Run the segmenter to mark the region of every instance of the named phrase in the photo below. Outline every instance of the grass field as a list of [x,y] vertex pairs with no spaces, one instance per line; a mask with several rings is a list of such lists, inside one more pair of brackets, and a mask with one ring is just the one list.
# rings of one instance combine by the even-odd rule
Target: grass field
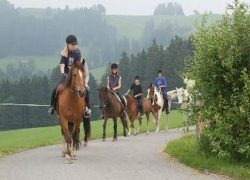
[[[0,132],[0,157],[21,151],[38,147],[55,144],[61,143],[62,139],[59,126],[55,126],[51,127],[35,128],[18,130],[4,131]],[[182,115],[177,111],[171,111],[169,119],[169,128],[176,128],[182,126]],[[92,129],[92,133],[91,138],[93,139],[102,138],[102,128],[103,120],[98,121],[92,121],[91,123]],[[107,122],[107,136],[109,137],[113,136],[113,123],[111,119]],[[161,127],[164,128],[165,126],[165,121],[166,115],[162,115],[161,122]],[[144,119],[141,130],[141,132],[146,132],[146,120]],[[118,128],[118,132],[120,136],[122,133],[122,125],[119,119]],[[150,128],[152,130],[154,130],[154,125],[151,119]],[[81,133],[81,137],[83,137],[82,132]],[[81,126],[81,132],[82,130],[82,124]],[[136,126],[137,128],[137,121]]]
[[197,143],[195,135],[188,135],[190,136],[185,136],[180,139],[176,140],[173,141],[168,144],[166,148],[166,152],[170,154],[171,156],[176,158],[179,161],[191,167],[202,171],[206,171],[214,173],[223,174],[231,177],[234,179],[249,180],[250,178],[250,163],[244,163],[234,162],[231,160],[220,159],[212,155],[204,154],[206,153],[201,152]]

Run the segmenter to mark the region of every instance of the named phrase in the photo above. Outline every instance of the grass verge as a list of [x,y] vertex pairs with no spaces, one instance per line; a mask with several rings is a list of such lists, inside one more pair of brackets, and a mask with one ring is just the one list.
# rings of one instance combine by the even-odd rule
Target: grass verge
[[238,179],[245,180],[250,179],[250,163],[244,162],[245,163],[237,162],[227,159],[220,159],[217,157],[213,155],[204,153],[200,150],[198,143],[197,143],[195,135],[189,135],[173,141],[166,145],[166,152],[179,161],[193,168],[203,171],[226,175],[231,177],[234,179]]

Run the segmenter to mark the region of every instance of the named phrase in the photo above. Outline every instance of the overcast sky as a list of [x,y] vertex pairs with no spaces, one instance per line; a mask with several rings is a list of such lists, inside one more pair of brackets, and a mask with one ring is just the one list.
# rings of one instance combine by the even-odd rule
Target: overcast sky
[[[159,3],[176,2],[180,3],[182,6],[186,15],[192,14],[194,9],[195,9],[201,12],[208,11],[212,11],[219,14],[223,13],[227,3],[230,3],[234,0],[8,0],[12,3],[17,7],[26,7],[45,8],[49,6],[55,8],[64,8],[67,4],[71,8],[88,7],[94,4],[101,4],[105,6],[106,10],[106,14],[121,15],[152,15],[154,9]],[[250,0],[240,0],[249,4],[250,4]]]

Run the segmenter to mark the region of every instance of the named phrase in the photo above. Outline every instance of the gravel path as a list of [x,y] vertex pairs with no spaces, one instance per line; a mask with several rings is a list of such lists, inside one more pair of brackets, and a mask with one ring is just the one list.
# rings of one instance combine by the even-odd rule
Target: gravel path
[[104,180],[172,180],[184,180],[188,179],[192,180],[199,179],[203,180],[214,179],[221,179],[224,177],[213,175],[206,175],[180,164],[174,160],[172,160],[162,153],[163,145],[168,141],[182,136],[181,131],[174,130],[170,130],[166,133],[152,133],[149,135],[141,134],[137,136],[131,136],[127,138],[120,137],[116,143],[109,139],[105,142],[98,140],[90,141],[88,148],[81,148],[77,155],[77,160],[72,163],[74,164],[66,164],[60,153],[61,149],[61,145],[48,146],[15,154],[4,158],[0,160],[0,180],[16,180],[20,179],[25,180]]

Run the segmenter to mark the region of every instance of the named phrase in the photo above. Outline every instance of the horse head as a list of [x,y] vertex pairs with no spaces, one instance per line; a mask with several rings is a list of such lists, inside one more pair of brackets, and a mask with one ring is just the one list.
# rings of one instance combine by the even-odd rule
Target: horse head
[[69,73],[65,82],[66,86],[67,87],[71,88],[73,92],[75,92],[78,96],[83,97],[85,94],[85,77],[84,68],[81,62],[75,61],[74,61],[71,67],[71,69]]
[[109,93],[109,89],[106,87],[102,87],[96,90],[98,90],[99,97],[100,109],[102,110],[106,108],[107,108],[110,103],[110,99],[108,93]]

